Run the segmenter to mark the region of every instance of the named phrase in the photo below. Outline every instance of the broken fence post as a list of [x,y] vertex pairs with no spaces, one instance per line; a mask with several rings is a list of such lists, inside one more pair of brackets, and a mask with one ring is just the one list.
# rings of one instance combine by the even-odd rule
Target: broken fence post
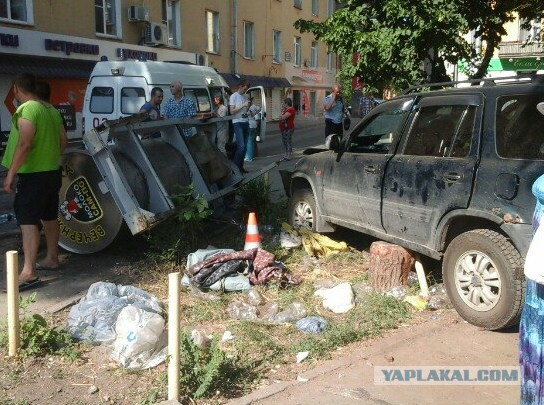
[[168,368],[168,400],[178,400],[179,394],[180,362],[180,324],[179,308],[180,290],[181,276],[179,272],[169,274],[169,287],[168,292],[169,296],[168,317],[168,353],[169,357]]
[[19,349],[20,343],[19,307],[18,303],[19,299],[18,280],[18,251],[8,251],[6,254],[7,280],[7,293],[8,315],[8,334],[9,348],[8,353],[10,357],[16,356]]

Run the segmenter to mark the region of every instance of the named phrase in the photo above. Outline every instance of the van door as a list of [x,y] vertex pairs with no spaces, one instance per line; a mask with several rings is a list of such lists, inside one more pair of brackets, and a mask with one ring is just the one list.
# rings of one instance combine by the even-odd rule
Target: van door
[[264,141],[266,137],[266,100],[264,87],[260,86],[252,87],[247,90],[247,92],[250,98],[253,98],[253,104],[261,108],[260,118],[258,121],[258,125],[259,131],[258,135],[260,136],[261,141]]
[[113,120],[139,112],[141,107],[150,96],[146,92],[147,87],[144,78],[139,77],[109,76],[93,77],[87,88],[84,105],[84,133],[100,125],[107,120]]

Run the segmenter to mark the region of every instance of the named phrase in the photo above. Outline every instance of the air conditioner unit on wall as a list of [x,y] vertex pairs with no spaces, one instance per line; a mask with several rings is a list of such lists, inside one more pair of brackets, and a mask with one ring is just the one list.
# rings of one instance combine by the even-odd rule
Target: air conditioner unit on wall
[[208,55],[202,54],[196,54],[196,64],[202,66],[208,66]]
[[144,7],[140,5],[133,5],[128,7],[128,21],[133,22],[148,21],[149,17],[148,10]]
[[152,22],[147,22],[145,30],[145,44],[150,46],[163,45],[168,43],[168,35],[167,28],[165,24]]

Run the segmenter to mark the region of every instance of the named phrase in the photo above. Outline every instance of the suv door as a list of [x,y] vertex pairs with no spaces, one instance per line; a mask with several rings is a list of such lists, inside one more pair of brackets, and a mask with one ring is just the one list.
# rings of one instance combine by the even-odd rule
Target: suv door
[[382,218],[386,233],[424,246],[435,247],[433,242],[439,221],[447,212],[459,208],[467,208],[470,200],[478,155],[478,146],[483,106],[483,101],[480,95],[454,95],[452,96],[435,96],[422,98],[414,110],[414,115],[406,138],[401,147],[401,151],[391,159],[386,169],[383,193]]
[[413,97],[390,101],[378,107],[354,129],[345,142],[343,151],[337,154],[332,151],[325,164],[323,179],[323,204],[326,215],[335,218],[335,222],[341,222],[345,221],[362,227],[383,230],[380,218],[380,206],[382,181],[387,161],[392,157],[413,102]]

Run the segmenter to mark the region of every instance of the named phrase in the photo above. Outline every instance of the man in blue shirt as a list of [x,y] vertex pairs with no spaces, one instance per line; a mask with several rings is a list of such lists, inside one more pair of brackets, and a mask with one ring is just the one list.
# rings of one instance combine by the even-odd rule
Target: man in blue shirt
[[159,87],[154,87],[151,91],[151,96],[150,101],[142,105],[140,112],[144,112],[148,113],[148,118],[144,121],[152,121],[160,119],[160,105],[163,99],[163,90]]
[[341,88],[339,84],[335,84],[332,88],[332,92],[324,99],[323,103],[325,122],[325,138],[332,134],[336,134],[342,137],[343,133],[342,118],[343,120],[344,103],[341,94]]
[[[194,102],[190,98],[183,96],[182,92],[183,88],[181,82],[177,81],[172,81],[170,88],[173,97],[168,100],[163,110],[163,115],[165,119],[182,119],[193,118],[198,114]],[[182,132],[185,138],[189,138],[196,133],[196,129],[193,127],[187,127],[182,129]]]

